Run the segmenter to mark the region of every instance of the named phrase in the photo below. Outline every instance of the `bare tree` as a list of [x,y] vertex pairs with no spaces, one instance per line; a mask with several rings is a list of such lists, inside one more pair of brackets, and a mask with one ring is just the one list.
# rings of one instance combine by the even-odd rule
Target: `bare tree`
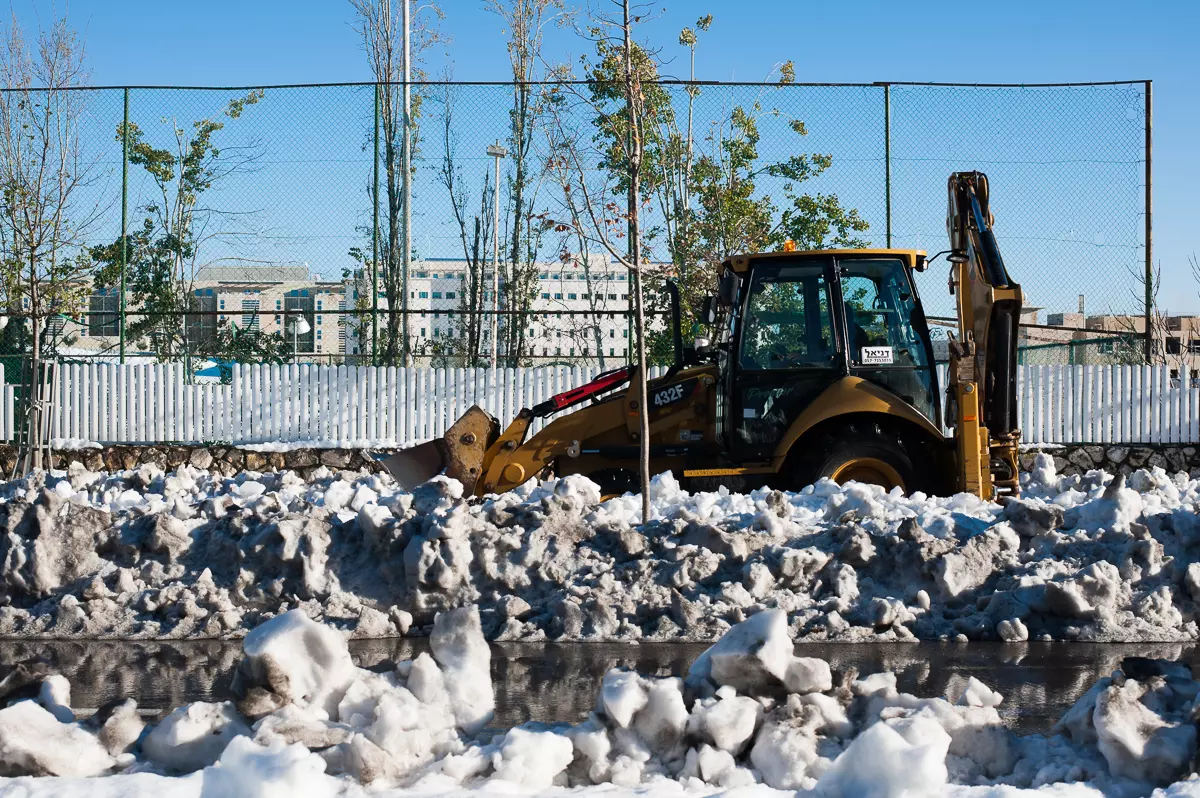
[[[652,53],[633,43],[633,29],[642,17],[633,13],[629,0],[610,0],[620,13],[592,13],[586,35],[596,42],[598,52],[619,78],[614,86],[584,88],[570,83],[557,84],[555,101],[548,105],[556,121],[549,142],[551,157],[564,188],[566,218],[555,224],[556,229],[572,229],[629,271],[635,323],[638,392],[635,400],[639,418],[639,463],[643,521],[650,520],[649,416],[647,382],[646,331],[642,294],[644,272],[642,214],[643,147],[647,126],[646,83],[657,74]],[[604,124],[619,133],[606,139],[607,152],[596,153],[593,141],[577,129],[576,107],[582,105]],[[596,158],[619,167],[597,170],[593,162]],[[610,101],[619,98],[619,107],[614,111]]]
[[56,20],[29,46],[15,18],[0,33],[0,81],[6,90],[0,94],[0,257],[2,261],[4,298],[10,311],[26,311],[30,320],[28,350],[32,365],[30,390],[26,392],[27,454],[17,468],[40,468],[50,394],[43,361],[48,341],[44,328],[51,317],[65,312],[76,313],[90,288],[91,261],[84,248],[84,235],[100,213],[100,207],[85,200],[86,187],[96,176],[95,161],[83,149],[79,128],[86,111],[87,93],[75,91],[88,83],[83,44],[64,18]]
[[490,172],[486,172],[480,195],[478,211],[472,215],[467,208],[468,198],[461,170],[457,163],[457,138],[454,133],[454,95],[452,86],[447,85],[444,98],[443,119],[443,158],[438,177],[448,192],[465,263],[464,278],[457,301],[460,312],[450,326],[454,336],[442,346],[444,355],[473,368],[487,362],[483,345],[484,313],[485,272],[494,235],[492,206],[494,193]]
[[535,83],[541,75],[543,34],[550,25],[566,23],[572,16],[562,0],[485,0],[485,6],[504,21],[508,37],[507,47],[513,83],[513,104],[509,113],[510,127],[507,139],[511,166],[508,184],[506,218],[508,244],[507,261],[503,266],[503,301],[509,312],[503,330],[504,351],[511,366],[518,366],[528,358],[526,337],[532,305],[537,293],[538,257],[547,227],[545,215],[534,212],[545,173],[545,165],[534,153],[538,132],[545,122],[547,96],[543,87]]
[[[1159,364],[1168,365],[1176,361],[1182,363],[1185,357],[1182,351],[1170,352],[1167,345],[1171,338],[1169,327],[1169,313],[1159,305],[1158,299],[1161,285],[1161,266],[1157,266],[1148,276],[1142,268],[1129,268],[1133,283],[1131,288],[1134,304],[1139,309],[1137,314],[1114,314],[1113,321],[1120,338],[1115,344],[1114,353],[1119,362],[1150,365]],[[1182,345],[1186,347],[1187,342],[1183,340]]]
[[[405,230],[405,218],[411,218],[411,209],[406,213],[405,202],[411,200],[412,161],[419,139],[418,121],[424,96],[420,90],[407,102],[412,86],[404,81],[406,72],[414,83],[425,78],[425,72],[419,66],[429,48],[444,40],[438,28],[443,13],[434,2],[419,4],[406,0],[349,0],[357,15],[359,32],[377,84],[380,129],[385,177],[384,197],[372,196],[375,203],[385,200],[384,234],[380,241],[380,279],[387,304],[386,325],[376,345],[381,344],[380,361],[386,364],[408,364],[411,348],[408,326],[408,276],[411,230]],[[405,12],[409,12],[410,23],[406,32],[404,22]],[[405,163],[409,164],[409,173],[405,175]]]

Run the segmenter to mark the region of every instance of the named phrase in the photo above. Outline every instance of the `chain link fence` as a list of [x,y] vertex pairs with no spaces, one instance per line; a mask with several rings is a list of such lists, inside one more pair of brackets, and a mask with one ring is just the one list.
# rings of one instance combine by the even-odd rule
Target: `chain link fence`
[[[631,353],[630,277],[615,257],[626,246],[618,99],[594,84],[415,84],[408,164],[398,87],[369,84],[252,88],[112,88],[87,90],[77,129],[80,159],[88,174],[71,199],[72,249],[58,257],[87,260],[44,311],[48,353],[70,360],[194,361],[196,372],[218,373],[232,362],[312,362],[527,365],[624,363]],[[1052,86],[852,85],[663,83],[651,85],[642,227],[654,326],[666,328],[657,276],[680,279],[690,314],[722,256],[736,251],[778,248],[781,238],[800,236],[798,245],[945,249],[946,179],[953,170],[982,170],[990,179],[998,240],[1035,313],[1029,322],[1074,307],[1080,296],[1099,314],[1140,314],[1147,250],[1148,82]],[[0,342],[9,359],[29,354],[27,280],[0,285],[10,321]],[[927,315],[949,317],[954,309],[941,260],[918,279]]]

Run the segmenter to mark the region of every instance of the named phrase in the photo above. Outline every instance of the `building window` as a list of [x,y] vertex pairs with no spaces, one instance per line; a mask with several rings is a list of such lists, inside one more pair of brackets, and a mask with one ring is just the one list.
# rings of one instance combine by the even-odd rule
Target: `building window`
[[555,293],[554,295],[554,299],[559,300],[563,299],[562,298],[562,294],[560,293]]
[[433,293],[432,291],[432,298],[437,299],[441,299],[442,297],[442,293],[438,291],[434,291]]
[[[285,310],[290,311],[284,330],[288,344],[295,347],[295,351],[302,353],[311,353],[315,351],[315,330],[316,324],[314,298],[307,289],[297,289],[287,293],[284,298]],[[307,333],[296,335],[291,325],[296,323],[302,317],[308,322],[309,329]]]
[[417,298],[427,299],[428,297],[428,292],[424,291],[420,291],[419,293],[418,291],[419,297]]
[[628,329],[624,330],[623,331],[623,338],[628,338]]
[[420,330],[420,334],[421,338],[426,336],[426,328],[421,326]]
[[259,327],[259,320],[258,313],[260,304],[258,299],[242,299],[242,329],[258,331]]
[[569,293],[568,296],[568,300],[576,300],[577,298],[577,294],[573,293]]
[[610,338],[615,338],[615,329],[610,329]]
[[542,299],[546,300],[550,299],[550,294],[548,293],[542,293]]
[[1173,337],[1168,337],[1166,340],[1166,350],[1167,354],[1177,355],[1181,353],[1181,339]]
[[445,293],[445,298],[448,299],[455,299],[456,295],[455,296],[455,292],[449,291]]
[[608,298],[611,300],[616,300],[618,295],[610,293],[609,295],[608,293]]
[[96,290],[91,296],[89,302],[89,314],[87,328],[88,336],[119,336],[119,317],[120,301],[119,290],[114,288]]
[[[338,339],[339,345],[339,351],[344,353],[346,349],[347,330],[348,322],[344,313],[339,315]],[[340,299],[338,305],[339,311],[345,311],[346,307],[346,299]]]
[[614,348],[610,347],[609,355],[611,356],[615,356],[615,353]]

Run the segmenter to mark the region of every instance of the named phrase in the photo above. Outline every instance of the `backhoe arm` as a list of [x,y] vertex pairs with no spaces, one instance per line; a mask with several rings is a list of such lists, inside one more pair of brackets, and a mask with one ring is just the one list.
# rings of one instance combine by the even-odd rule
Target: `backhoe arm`
[[949,205],[947,223],[951,249],[949,259],[952,264],[950,290],[956,296],[959,334],[950,344],[950,358],[947,417],[953,424],[958,452],[959,488],[987,499],[1018,495],[1017,458],[1020,436],[1017,420],[1017,337],[1023,298],[1021,289],[1008,274],[993,235],[987,177],[980,172],[953,173],[949,180]]

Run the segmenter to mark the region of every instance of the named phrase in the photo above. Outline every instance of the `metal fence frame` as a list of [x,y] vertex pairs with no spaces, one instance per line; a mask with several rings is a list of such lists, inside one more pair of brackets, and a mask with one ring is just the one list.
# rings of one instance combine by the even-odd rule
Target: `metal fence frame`
[[[891,247],[894,200],[892,178],[893,89],[897,87],[942,87],[972,89],[1042,89],[1140,85],[1144,92],[1144,204],[1145,348],[1147,362],[1152,360],[1153,269],[1152,124],[1152,80],[1039,83],[985,83],[969,84],[942,82],[884,81],[864,83],[818,82],[787,84],[798,88],[841,87],[879,90],[883,121],[881,134],[884,156],[885,239]],[[260,90],[327,89],[342,87],[374,87],[375,121],[373,134],[375,195],[371,235],[373,253],[371,275],[374,298],[369,312],[375,326],[380,312],[393,313],[397,310],[381,311],[379,305],[378,249],[380,231],[378,198],[380,130],[379,94],[381,86],[514,86],[510,81],[414,81],[410,83],[353,82],[320,84],[285,84],[250,86],[164,86],[149,84],[118,86],[72,87],[79,91],[122,91],[123,136],[121,140],[121,207],[120,234],[123,239],[129,234],[129,143],[131,93],[142,91],[186,90],[196,92],[224,92]],[[127,309],[125,248],[121,252],[119,339],[118,361],[126,362],[126,321],[130,315],[146,315]],[[657,82],[664,86],[697,87],[777,87],[779,83],[664,80]],[[372,363],[377,362],[376,344],[378,336],[372,335]],[[42,89],[0,89],[0,92],[34,92]],[[404,316],[404,329],[409,330],[407,305],[400,311]],[[566,81],[558,84],[588,85],[588,81]],[[556,82],[546,81],[530,85],[549,85]],[[264,311],[261,315],[280,315]]]

